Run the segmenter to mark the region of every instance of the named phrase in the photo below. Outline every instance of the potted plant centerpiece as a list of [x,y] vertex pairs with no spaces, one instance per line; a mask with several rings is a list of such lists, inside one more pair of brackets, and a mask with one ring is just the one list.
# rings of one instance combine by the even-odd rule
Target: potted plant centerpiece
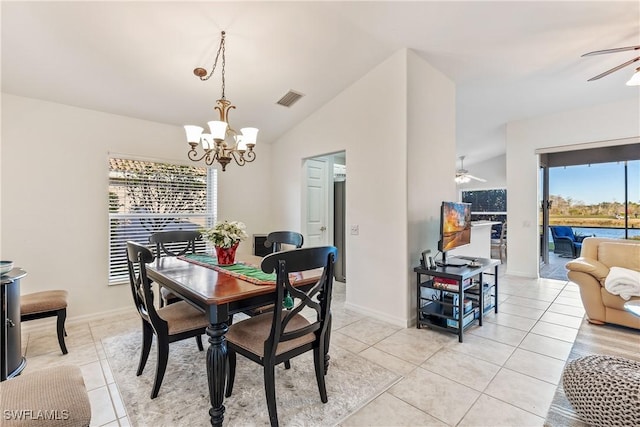
[[244,223],[237,221],[222,221],[215,224],[213,228],[202,230],[202,236],[214,245],[218,262],[218,265],[231,265],[235,263],[235,253],[238,246],[241,241],[245,240],[248,236],[245,230],[246,227]]

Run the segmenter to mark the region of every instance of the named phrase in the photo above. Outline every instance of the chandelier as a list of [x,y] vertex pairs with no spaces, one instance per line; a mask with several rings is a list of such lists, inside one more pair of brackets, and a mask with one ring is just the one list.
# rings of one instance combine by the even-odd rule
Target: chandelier
[[[184,126],[186,133],[187,141],[191,148],[188,152],[188,159],[197,162],[204,160],[206,164],[210,166],[217,161],[224,171],[232,159],[240,166],[255,160],[256,155],[253,150],[256,143],[258,129],[249,127],[240,129],[240,135],[229,125],[228,116],[229,110],[237,108],[225,98],[225,32],[222,30],[220,42],[211,72],[207,74],[207,70],[203,68],[195,68],[193,72],[202,81],[208,80],[213,74],[217,65],[220,54],[222,54],[221,63],[222,91],[221,98],[217,100],[215,109],[219,114],[219,120],[214,120],[207,123],[209,127],[209,133],[204,132],[203,128],[199,126],[188,125]],[[198,153],[198,145],[202,145],[204,152]]]

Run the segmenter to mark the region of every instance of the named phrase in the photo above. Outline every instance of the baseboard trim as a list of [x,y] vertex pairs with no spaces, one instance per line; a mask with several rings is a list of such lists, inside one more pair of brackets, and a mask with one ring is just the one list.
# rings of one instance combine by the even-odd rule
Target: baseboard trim
[[532,279],[536,279],[540,278],[538,273],[532,275],[531,272],[527,272],[510,270],[509,270],[507,266],[507,270],[506,270],[504,275],[507,276],[511,276],[525,278]]
[[[71,317],[67,317],[64,325],[71,325],[79,323],[84,323],[98,320],[107,317],[111,317],[128,314],[136,314],[135,308],[129,306],[100,312]],[[29,332],[33,330],[41,328],[42,326],[53,325],[55,326],[58,318],[54,316],[49,318],[33,320],[21,323],[21,330],[24,332]]]
[[345,302],[345,308],[366,316],[386,322],[402,328],[406,328],[410,327],[411,319],[393,317],[379,311],[373,310],[357,305],[351,303]]

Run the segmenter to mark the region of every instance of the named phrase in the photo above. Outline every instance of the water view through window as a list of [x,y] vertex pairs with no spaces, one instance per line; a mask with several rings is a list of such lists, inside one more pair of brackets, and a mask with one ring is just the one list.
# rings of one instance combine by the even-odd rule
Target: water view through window
[[625,224],[629,239],[640,239],[640,161],[627,161],[626,176],[626,196],[625,192],[625,162],[619,162],[549,168],[549,198],[551,205],[549,212],[549,225],[571,225],[575,234],[600,237],[625,238]]

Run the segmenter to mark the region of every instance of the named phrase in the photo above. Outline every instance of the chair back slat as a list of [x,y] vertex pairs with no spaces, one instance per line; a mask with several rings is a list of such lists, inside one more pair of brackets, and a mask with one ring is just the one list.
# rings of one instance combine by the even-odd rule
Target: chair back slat
[[153,293],[151,289],[151,281],[147,278],[146,264],[152,262],[155,258],[152,252],[147,247],[132,241],[127,241],[127,261],[131,290],[135,305],[141,317],[150,323],[154,329],[166,329],[167,325],[165,321],[159,317],[155,309]]
[[172,230],[153,233],[149,238],[149,242],[155,245],[156,249],[155,253],[156,257],[165,256],[180,256],[189,253],[193,253],[196,251],[195,244],[196,241],[201,239],[201,232],[196,230]]
[[268,234],[267,238],[264,243],[265,247],[271,247],[273,244],[273,251],[278,252],[282,250],[282,244],[286,244],[294,246],[296,248],[301,248],[303,244],[304,240],[303,235],[297,232],[289,231],[276,231]]
[[[274,357],[279,342],[289,341],[310,333],[316,333],[316,341],[324,338],[329,322],[331,297],[332,293],[334,264],[337,257],[337,249],[332,246],[294,249],[289,251],[276,252],[265,257],[261,264],[262,270],[267,273],[276,272],[276,298],[272,326],[269,338],[265,342],[264,357]],[[298,273],[323,268],[320,279],[307,292],[293,286],[290,281],[291,273]],[[290,320],[301,313],[304,308],[309,308],[316,312],[315,320],[311,320],[309,325],[295,329],[288,328]],[[294,307],[290,309],[284,309],[283,302],[287,293],[294,299]]]

